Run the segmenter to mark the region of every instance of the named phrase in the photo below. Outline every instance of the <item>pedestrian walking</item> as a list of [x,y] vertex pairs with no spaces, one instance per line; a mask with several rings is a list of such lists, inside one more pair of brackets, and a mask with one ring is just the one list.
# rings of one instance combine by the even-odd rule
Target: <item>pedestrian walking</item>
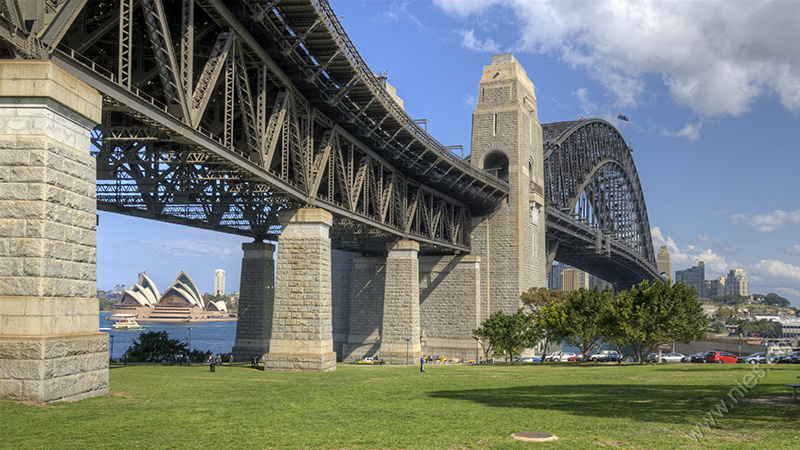
[[211,372],[215,372],[216,361],[212,356],[210,363],[210,370]]
[[425,363],[425,359],[424,356],[420,358],[420,365],[421,373],[423,373],[425,372],[424,367]]

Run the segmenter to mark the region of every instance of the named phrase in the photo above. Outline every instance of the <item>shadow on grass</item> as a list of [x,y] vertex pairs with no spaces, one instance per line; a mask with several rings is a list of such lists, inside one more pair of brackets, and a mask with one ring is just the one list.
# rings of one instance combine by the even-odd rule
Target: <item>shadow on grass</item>
[[[582,385],[552,385],[466,390],[457,391],[451,390],[431,392],[430,397],[476,402],[490,407],[519,408],[547,411],[560,411],[578,416],[609,418],[621,418],[647,422],[686,424],[695,422],[723,399],[728,399],[728,391],[736,385],[728,387],[716,385],[709,386],[687,385],[626,385],[586,384]],[[752,419],[760,422],[771,423],[785,419],[786,410],[779,408],[759,408],[759,417]],[[744,404],[739,402],[738,407],[743,408]]]

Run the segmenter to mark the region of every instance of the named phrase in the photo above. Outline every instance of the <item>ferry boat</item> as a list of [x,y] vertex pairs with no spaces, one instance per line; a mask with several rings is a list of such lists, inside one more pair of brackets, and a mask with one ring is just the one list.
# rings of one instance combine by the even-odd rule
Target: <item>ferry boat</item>
[[145,328],[136,321],[136,317],[133,315],[129,315],[122,314],[118,315],[111,316],[108,318],[116,322],[112,325],[112,329],[117,330],[140,330]]

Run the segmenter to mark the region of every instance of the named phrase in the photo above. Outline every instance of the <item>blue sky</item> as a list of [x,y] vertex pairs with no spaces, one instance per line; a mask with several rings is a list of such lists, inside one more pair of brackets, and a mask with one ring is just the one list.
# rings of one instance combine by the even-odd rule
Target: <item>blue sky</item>
[[[490,63],[492,54],[513,52],[535,85],[541,123],[597,117],[613,122],[632,146],[647,205],[655,246],[668,245],[676,271],[705,261],[707,278],[719,276],[734,268],[744,269],[750,280],[750,293],[776,292],[800,307],[800,148],[800,26],[800,2],[688,1],[663,2],[437,1],[370,1],[332,0],[332,6],[360,54],[374,72],[386,71],[412,118],[428,119],[428,131],[444,145],[462,145],[469,151],[471,123],[482,67]],[[162,291],[181,269],[186,270],[203,291],[212,291],[214,269],[226,269],[228,291],[238,290],[242,238],[101,212],[98,234],[98,289],[109,289],[116,284],[133,285],[137,272],[146,269]],[[617,111],[629,116],[631,122],[617,122]]]

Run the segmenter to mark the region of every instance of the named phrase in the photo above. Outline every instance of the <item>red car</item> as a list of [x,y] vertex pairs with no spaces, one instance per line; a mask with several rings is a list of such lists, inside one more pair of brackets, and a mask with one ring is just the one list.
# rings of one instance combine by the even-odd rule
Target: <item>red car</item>
[[731,353],[723,351],[711,351],[706,354],[706,363],[736,363],[738,357]]

